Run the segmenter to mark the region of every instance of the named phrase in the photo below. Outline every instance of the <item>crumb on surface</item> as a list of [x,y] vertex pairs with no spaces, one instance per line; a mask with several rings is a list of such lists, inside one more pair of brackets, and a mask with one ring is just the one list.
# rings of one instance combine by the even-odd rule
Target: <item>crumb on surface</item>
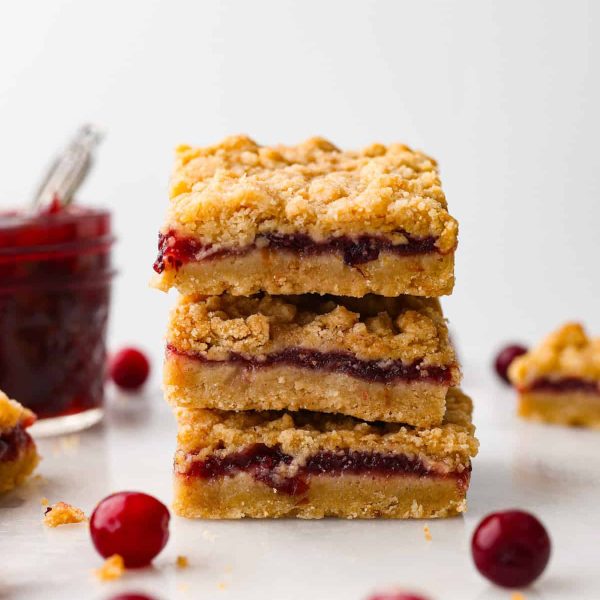
[[[45,512],[43,521],[46,526],[53,528],[62,525],[67,524],[84,522],[88,520],[84,512],[80,509],[64,502],[59,502],[47,507]],[[45,498],[41,501],[43,506],[47,506],[49,501]]]
[[109,581],[117,579],[121,577],[125,570],[124,560],[120,555],[114,554],[105,560],[102,566],[93,572],[100,581]]
[[432,539],[432,538],[429,526],[428,525],[424,525],[423,528],[423,530],[426,541],[431,541]]
[[49,501],[48,498],[44,497],[40,500],[42,506],[47,506],[49,505]]
[[183,555],[178,555],[176,559],[176,566],[181,569],[186,569],[189,565],[189,561],[187,557]]
[[227,588],[227,584],[223,582],[221,582],[217,584],[217,588],[220,590],[225,590]]
[[516,592],[512,594],[511,599],[512,600],[526,600],[525,596],[521,593],[520,592]]

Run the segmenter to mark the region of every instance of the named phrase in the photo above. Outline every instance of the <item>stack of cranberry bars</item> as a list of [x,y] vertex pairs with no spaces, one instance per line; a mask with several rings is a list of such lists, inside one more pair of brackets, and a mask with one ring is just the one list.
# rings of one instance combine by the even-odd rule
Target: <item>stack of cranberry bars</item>
[[160,234],[157,286],[165,290],[174,287],[181,293],[169,323],[163,387],[178,419],[178,445],[175,458],[175,509],[181,516],[207,518],[275,517],[414,518],[453,516],[465,510],[472,458],[477,452],[470,399],[457,388],[461,376],[438,298],[453,291],[457,223],[448,213],[435,161],[402,145],[372,145],[361,151],[341,151],[324,139],[314,138],[297,146],[263,147],[239,135],[209,148],[179,147],[167,220]]

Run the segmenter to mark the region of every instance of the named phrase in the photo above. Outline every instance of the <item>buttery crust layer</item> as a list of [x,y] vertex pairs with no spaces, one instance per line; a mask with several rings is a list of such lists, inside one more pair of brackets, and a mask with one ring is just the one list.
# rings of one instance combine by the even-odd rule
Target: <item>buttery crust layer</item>
[[359,297],[372,293],[388,297],[394,297],[404,294],[416,296],[438,297],[451,294],[454,286],[454,255],[434,252],[425,254],[404,256],[382,252],[377,260],[354,266],[347,265],[340,256],[334,254],[305,256],[283,251],[272,251],[268,249],[254,249],[242,255],[228,255],[203,261],[185,263],[178,268],[168,268],[154,278],[153,285],[164,291],[175,288],[182,294],[192,294],[197,293],[215,295],[227,293],[237,296],[248,296],[263,291],[273,295],[317,293]]
[[305,519],[317,519],[328,517],[355,519],[387,518],[391,519],[426,518],[441,518],[455,516],[466,511],[466,486],[460,485],[452,478],[404,476],[388,478],[374,477],[367,475],[345,475],[341,477],[331,477],[324,475],[311,478],[307,494],[299,497],[282,494],[255,480],[247,473],[238,473],[233,476],[210,481],[175,475],[174,486],[175,490],[174,509],[179,516],[190,518],[221,519],[294,517]]
[[0,461],[0,494],[11,490],[22,483],[34,470],[40,459],[33,441],[21,448],[15,457],[10,460]]
[[400,422],[423,427],[438,425],[442,422],[445,411],[445,399],[449,384],[432,381],[412,381],[388,383],[370,382],[334,372],[312,371],[287,365],[282,366],[274,365],[263,368],[247,367],[241,364],[215,361],[205,362],[167,351],[164,369],[164,388],[166,397],[173,406],[226,410],[307,410],[348,415],[369,421],[383,421]]
[[600,392],[596,393],[569,391],[565,392],[539,391],[530,391],[520,393],[518,413],[522,417],[536,421],[562,425],[587,427],[600,430]]

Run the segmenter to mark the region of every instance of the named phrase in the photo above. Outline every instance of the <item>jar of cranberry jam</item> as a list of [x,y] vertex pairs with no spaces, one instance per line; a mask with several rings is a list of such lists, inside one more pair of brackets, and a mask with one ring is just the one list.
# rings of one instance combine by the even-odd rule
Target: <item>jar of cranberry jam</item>
[[113,242],[110,212],[71,205],[62,208],[56,200],[51,206],[38,213],[0,213],[0,389],[34,411],[40,420],[35,426],[39,433],[46,434],[80,430],[102,419],[102,411],[106,353],[105,340],[112,277],[111,250]]

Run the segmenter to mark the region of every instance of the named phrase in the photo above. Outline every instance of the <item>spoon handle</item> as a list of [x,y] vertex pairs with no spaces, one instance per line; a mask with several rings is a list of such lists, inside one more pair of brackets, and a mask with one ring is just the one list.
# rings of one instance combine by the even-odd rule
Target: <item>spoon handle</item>
[[39,186],[33,198],[32,204],[35,209],[39,210],[50,205],[56,196],[63,207],[72,202],[75,193],[85,178],[91,166],[93,151],[103,137],[101,131],[95,126],[91,124],[85,124],[80,128],[75,136],[64,150],[52,163]]

